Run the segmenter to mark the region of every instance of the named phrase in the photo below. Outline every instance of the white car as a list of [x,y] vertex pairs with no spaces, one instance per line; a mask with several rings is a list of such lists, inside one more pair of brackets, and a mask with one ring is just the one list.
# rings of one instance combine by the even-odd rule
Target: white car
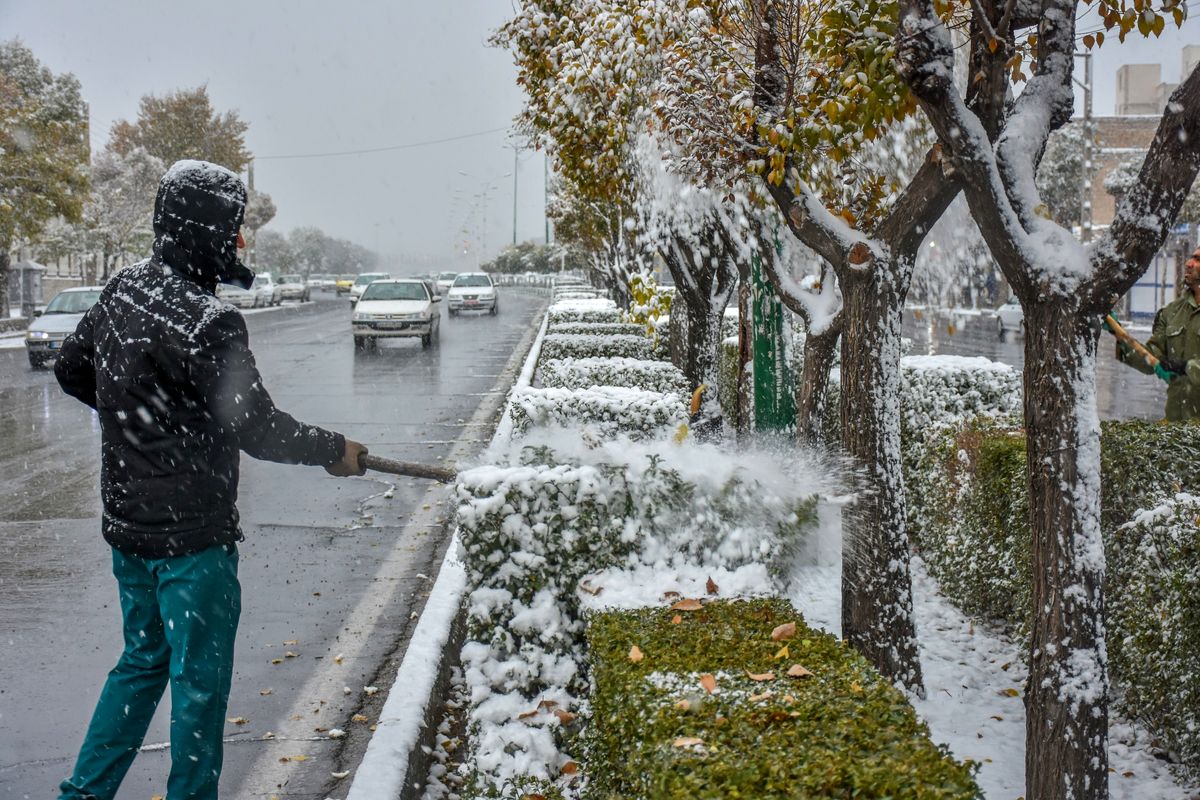
[[294,274],[290,275],[284,275],[280,277],[279,286],[282,300],[296,300],[302,302],[307,302],[310,298],[310,290],[302,276]]
[[216,293],[217,297],[231,305],[238,308],[256,308],[259,304],[259,296],[256,292],[232,285],[223,283],[218,285]]
[[40,368],[49,360],[55,357],[66,337],[74,332],[85,313],[98,301],[103,287],[94,286],[68,289],[56,295],[47,306],[31,323],[26,333],[25,342],[29,363],[35,369]]
[[259,273],[255,278],[250,291],[256,295],[257,303],[266,306],[279,305],[282,301],[282,292],[280,286],[270,273]]
[[447,292],[452,285],[457,276],[456,272],[439,272],[434,277],[435,286],[439,295],[445,296]]
[[376,272],[374,273],[363,273],[357,276],[349,290],[350,296],[350,301],[352,305],[356,304],[359,299],[370,284],[376,281],[390,279],[391,275],[387,273]]
[[1016,331],[1024,334],[1024,325],[1023,310],[1015,294],[1004,304],[997,309],[999,334],[1002,338],[1006,331]]
[[442,298],[430,293],[428,284],[418,279],[375,280],[366,286],[352,314],[352,327],[356,352],[375,347],[379,338],[420,337],[423,347],[428,348],[439,338],[440,318],[437,305]]
[[489,274],[481,272],[476,273],[459,273],[446,293],[449,312],[450,316],[456,316],[459,312],[472,310],[487,311],[492,315],[498,314],[498,293]]

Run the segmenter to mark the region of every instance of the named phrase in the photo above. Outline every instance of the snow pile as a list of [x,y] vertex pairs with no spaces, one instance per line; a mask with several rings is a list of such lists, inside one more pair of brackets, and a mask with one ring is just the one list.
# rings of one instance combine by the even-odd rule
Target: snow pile
[[516,786],[524,777],[552,781],[568,761],[577,717],[587,712],[584,652],[584,608],[604,595],[618,602],[627,595],[648,592],[661,602],[664,585],[681,586],[715,574],[730,589],[769,593],[817,529],[816,496],[833,488],[827,465],[800,462],[804,456],[725,452],[711,445],[665,441],[646,443],[620,439],[589,448],[576,437],[542,431],[508,453],[510,466],[487,466],[464,472],[458,480],[459,531],[468,567],[468,642],[463,651],[463,667],[471,698],[472,758],[477,788]]
[[901,402],[902,424],[908,431],[920,431],[981,416],[1003,417],[1020,413],[1022,399],[1020,376],[1011,366],[980,357],[938,355],[934,356],[908,356],[901,359]]
[[601,357],[625,357],[647,359],[651,357],[653,349],[653,341],[642,334],[579,334],[554,332],[547,334],[543,341],[542,352],[542,359]]
[[637,359],[624,357],[593,357],[578,359],[555,359],[544,362],[541,367],[541,383],[548,388],[581,389],[597,386],[624,386],[648,391],[677,394],[685,397],[688,393],[688,382],[683,373],[671,363],[665,361]]
[[621,433],[636,438],[666,437],[687,421],[687,402],[684,396],[617,386],[597,386],[586,389],[520,388],[510,395],[511,413],[515,432],[526,433],[531,427],[570,426],[586,429],[597,436],[608,437]]
[[600,298],[590,299],[565,299],[552,303],[548,311],[548,319],[551,325],[572,322],[621,322],[621,313],[614,302],[608,299]]

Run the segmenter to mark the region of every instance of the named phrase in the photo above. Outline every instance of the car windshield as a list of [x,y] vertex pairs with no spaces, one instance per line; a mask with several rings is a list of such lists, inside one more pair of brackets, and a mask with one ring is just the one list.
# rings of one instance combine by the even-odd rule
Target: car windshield
[[44,314],[79,314],[84,313],[97,302],[100,296],[100,291],[79,291],[75,292],[63,292],[54,297],[46,308]]
[[377,300],[382,301],[405,300],[420,300],[424,301],[429,299],[423,284],[417,283],[391,283],[378,282],[370,284],[363,294],[361,301]]
[[254,279],[253,286],[261,288],[270,284],[270,280],[269,276],[258,276]]
[[386,276],[378,275],[365,274],[359,276],[355,281],[356,286],[366,285],[378,280],[382,279]]
[[438,274],[437,279],[439,280],[448,281],[453,280],[457,277],[457,273],[451,272],[443,272]]
[[283,275],[280,280],[281,283],[298,283],[302,282],[301,276],[297,275]]
[[461,275],[455,279],[454,287],[489,287],[492,285],[490,279],[485,275]]

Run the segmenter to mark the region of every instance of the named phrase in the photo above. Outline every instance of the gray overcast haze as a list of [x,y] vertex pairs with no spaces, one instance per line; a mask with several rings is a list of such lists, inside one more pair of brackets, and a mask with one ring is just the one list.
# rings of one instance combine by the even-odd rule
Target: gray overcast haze
[[[206,84],[216,109],[235,109],[250,126],[246,141],[256,156],[256,186],[272,195],[280,211],[270,227],[282,231],[309,224],[400,258],[391,267],[474,264],[483,245],[488,258],[512,239],[513,154],[505,131],[442,144],[365,155],[275,160],[271,156],[363,149],[435,140],[509,127],[522,102],[509,53],[486,46],[487,36],[513,12],[510,1],[450,0],[443,2],[348,0],[335,4],[310,0],[213,0],[200,4],[125,0],[95,3],[66,0],[0,0],[0,36],[19,36],[52,70],[76,73],[91,107],[93,149],[102,148],[114,120],[136,117],[140,96]],[[1163,63],[1163,80],[1178,82],[1182,45],[1200,43],[1200,20],[1191,18],[1180,32],[1170,24],[1161,39],[1144,40],[1133,34],[1123,46],[1113,37],[1095,56],[1095,114],[1113,114],[1116,69],[1123,63]],[[529,151],[520,153],[517,239],[543,239],[543,156]],[[1094,11],[1081,18],[1080,33],[1098,28]]]
[[[433,2],[228,0],[188,4],[142,0],[94,3],[65,0],[0,0],[0,37],[19,36],[50,69],[75,73],[90,105],[93,151],[103,148],[113,121],[136,118],[140,97],[205,84],[217,110],[235,109],[249,126],[247,144],[256,157],[255,186],[271,194],[280,210],[269,228],[282,231],[309,224],[426,268],[440,263],[473,264],[483,241],[490,256],[512,240],[513,154],[505,131],[438,145],[352,156],[277,160],[262,157],[384,147],[509,128],[522,103],[509,53],[487,46],[487,36],[513,12],[509,3],[481,0]],[[543,154],[522,151],[518,174],[518,238],[543,240]]]

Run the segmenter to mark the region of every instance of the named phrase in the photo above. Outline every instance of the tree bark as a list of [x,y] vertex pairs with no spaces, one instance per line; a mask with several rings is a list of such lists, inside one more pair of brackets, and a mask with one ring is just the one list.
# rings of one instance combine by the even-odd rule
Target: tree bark
[[857,499],[843,511],[842,636],[886,676],[917,693],[924,693],[912,605],[910,562],[900,451],[899,396],[901,311],[906,287],[889,280],[894,271],[879,269],[863,273],[844,270],[842,284],[844,329],[842,335],[841,401],[842,445],[862,470],[863,485]]
[[1095,363],[1097,336],[1094,321],[1058,300],[1025,304],[1024,418],[1027,432],[1028,486],[1033,524],[1033,621],[1030,670],[1025,699],[1027,715],[1026,786],[1030,800],[1059,800],[1107,797],[1107,667],[1104,645],[1103,548],[1100,536],[1099,424],[1095,402]]
[[806,332],[802,370],[796,392],[797,418],[797,434],[800,441],[813,445],[825,445],[825,424],[829,377],[841,333],[840,316],[837,322],[821,333]]
[[8,319],[10,314],[9,299],[9,280],[11,264],[11,257],[8,242],[0,242],[0,319]]

